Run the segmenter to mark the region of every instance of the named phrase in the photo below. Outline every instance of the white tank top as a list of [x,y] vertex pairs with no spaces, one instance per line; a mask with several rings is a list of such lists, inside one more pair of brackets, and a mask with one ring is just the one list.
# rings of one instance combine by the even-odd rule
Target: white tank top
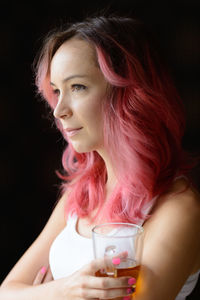
[[[56,280],[68,276],[78,270],[83,266],[89,262],[94,259],[92,243],[92,239],[84,237],[79,234],[76,229],[76,225],[78,217],[75,215],[71,215],[68,219],[67,225],[56,238],[52,244],[50,249],[49,258],[49,262],[53,277]],[[181,290],[175,300],[185,300],[187,296],[191,293],[195,286],[197,282],[200,271],[198,272],[190,276],[189,276]]]

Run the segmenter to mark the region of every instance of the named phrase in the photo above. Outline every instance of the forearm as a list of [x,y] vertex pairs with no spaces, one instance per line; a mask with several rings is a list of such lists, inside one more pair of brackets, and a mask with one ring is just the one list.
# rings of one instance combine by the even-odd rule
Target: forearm
[[8,283],[5,285],[1,286],[0,291],[0,300],[28,300],[26,299],[33,300],[45,300],[43,299],[54,300],[55,298],[55,282],[53,281],[34,286],[25,284],[18,282],[13,282],[15,281]]

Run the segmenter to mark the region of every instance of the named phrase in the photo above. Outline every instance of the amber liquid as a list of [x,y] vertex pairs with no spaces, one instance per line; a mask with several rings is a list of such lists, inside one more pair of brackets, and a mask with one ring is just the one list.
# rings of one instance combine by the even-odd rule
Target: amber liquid
[[[132,277],[136,279],[136,282],[139,276],[139,273],[141,266],[136,264],[137,263],[133,260],[127,258],[122,260],[121,261],[120,265],[113,269],[111,273],[110,270],[108,272],[100,270],[99,270],[94,274],[98,277],[113,277],[115,278],[125,276]],[[136,284],[132,285],[132,287],[136,288],[137,281]],[[122,298],[118,298],[116,299],[120,299]]]
[[136,263],[134,260],[126,258],[127,259],[122,259],[120,265],[115,268],[114,269],[112,272],[108,271],[108,272],[100,270],[99,270],[94,274],[98,277],[112,277],[116,278],[117,277],[128,276],[133,277],[137,280],[139,273],[140,269],[140,265],[136,265]]

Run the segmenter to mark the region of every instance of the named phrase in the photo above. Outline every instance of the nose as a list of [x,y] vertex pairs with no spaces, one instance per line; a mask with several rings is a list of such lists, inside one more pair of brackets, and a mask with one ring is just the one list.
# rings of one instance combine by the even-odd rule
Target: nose
[[68,118],[72,115],[72,111],[69,105],[64,97],[61,98],[60,97],[55,108],[53,114],[56,119],[63,119]]

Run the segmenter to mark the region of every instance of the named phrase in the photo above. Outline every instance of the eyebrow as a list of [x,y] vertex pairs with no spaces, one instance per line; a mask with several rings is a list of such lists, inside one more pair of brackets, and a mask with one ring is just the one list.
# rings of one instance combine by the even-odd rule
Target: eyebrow
[[[88,77],[88,75],[81,75],[75,74],[77,75],[72,75],[67,77],[63,79],[63,83],[70,80],[74,78],[81,78]],[[54,86],[56,85],[52,82],[49,83]]]

